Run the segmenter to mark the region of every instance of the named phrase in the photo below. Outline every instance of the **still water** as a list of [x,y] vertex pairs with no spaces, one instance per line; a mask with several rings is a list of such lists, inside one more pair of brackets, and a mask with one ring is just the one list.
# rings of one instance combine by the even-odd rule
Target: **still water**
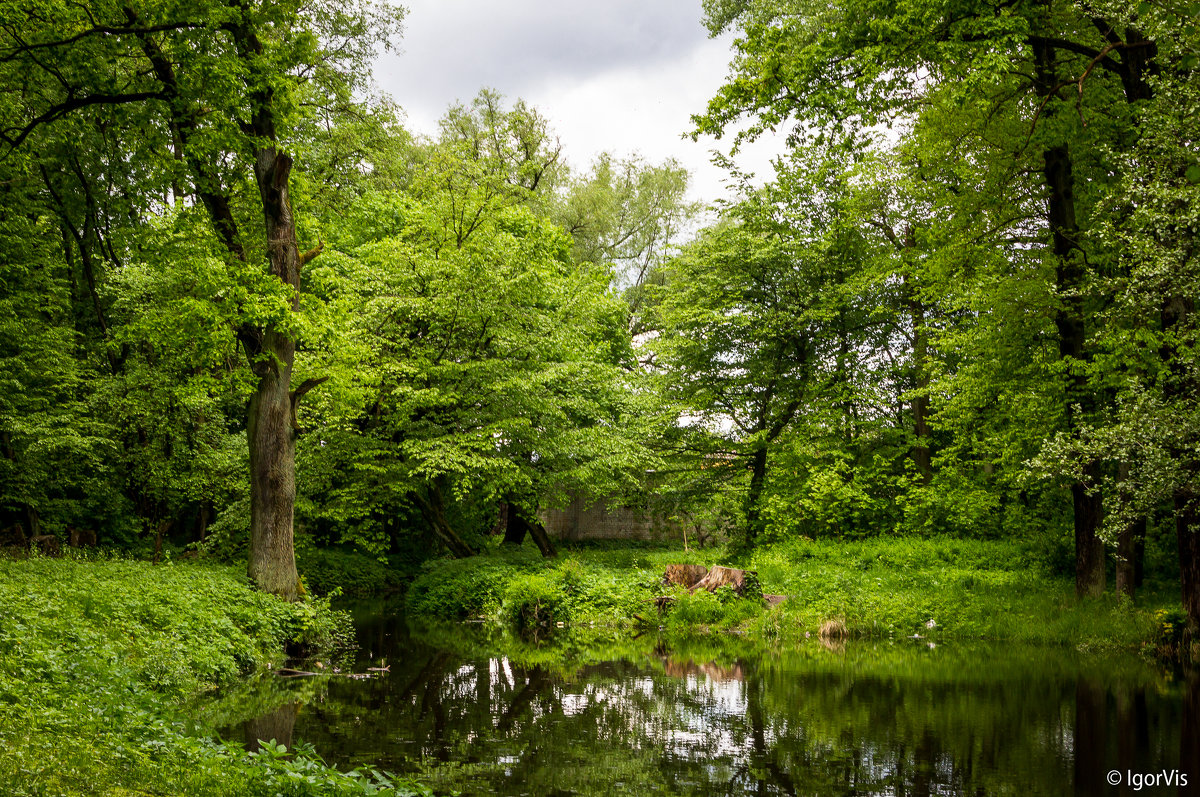
[[396,772],[416,774],[440,793],[524,795],[615,794],[743,795],[1143,795],[1200,793],[1200,678],[1180,676],[1133,658],[1104,657],[1054,649],[930,643],[926,640],[770,649],[727,636],[668,641],[654,636],[601,638],[584,629],[562,631],[555,640],[522,643],[470,625],[410,631],[401,617],[378,612],[358,615],[362,647],[357,662],[309,664],[311,671],[342,670],[330,676],[268,679],[222,703],[226,737],[312,744],[327,761],[344,767],[368,763]]

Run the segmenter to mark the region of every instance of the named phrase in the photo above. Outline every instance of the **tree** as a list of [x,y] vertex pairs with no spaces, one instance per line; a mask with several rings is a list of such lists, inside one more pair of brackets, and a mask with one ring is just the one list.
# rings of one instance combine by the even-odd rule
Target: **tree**
[[[146,182],[129,186],[132,193],[167,195],[168,188],[192,195],[209,213],[212,234],[231,259],[266,277],[244,300],[248,313],[236,333],[257,382],[247,412],[251,489],[250,577],[262,589],[293,599],[299,592],[292,538],[296,404],[322,380],[314,377],[292,387],[302,268],[321,248],[300,252],[290,191],[294,159],[287,150],[292,129],[306,104],[347,104],[362,80],[377,43],[387,42],[397,29],[401,10],[384,7],[279,2],[252,4],[235,1],[183,7],[168,2],[139,5],[59,5],[50,10],[30,3],[7,7],[0,21],[0,84],[23,87],[18,101],[7,102],[0,120],[0,139],[11,149],[36,149],[37,138],[57,125],[81,117],[99,128],[114,124],[126,140],[158,145],[157,158],[125,164],[128,179],[149,175]],[[135,155],[153,155],[137,146]]]
[[844,171],[833,153],[819,152],[791,171],[779,164],[779,180],[725,210],[725,220],[702,234],[662,267],[661,286],[654,289],[653,313],[658,336],[652,343],[669,402],[678,408],[684,447],[700,448],[700,467],[722,468],[731,475],[749,472],[743,503],[745,518],[740,543],[752,547],[765,528],[763,497],[769,481],[769,468],[786,432],[811,410],[823,391],[847,377],[849,352],[858,347],[847,340],[847,286],[866,258],[864,239],[857,229],[840,221],[849,192]]
[[[1112,399],[1102,380],[1095,380],[1099,340],[1096,310],[1111,298],[1102,291],[1102,265],[1118,267],[1120,257],[1097,249],[1087,236],[1091,210],[1113,180],[1105,162],[1107,147],[1128,145],[1138,134],[1128,100],[1145,94],[1146,77],[1154,71],[1155,44],[1141,33],[1134,18],[1113,8],[1110,16],[1069,3],[1013,4],[970,1],[948,5],[847,0],[827,8],[799,8],[764,0],[760,2],[709,2],[706,7],[713,32],[740,26],[733,76],[697,120],[697,132],[721,134],[737,119],[750,116],[749,138],[794,119],[802,125],[796,136],[852,137],[872,126],[900,121],[918,126],[944,108],[978,124],[973,132],[958,128],[959,155],[981,180],[989,173],[1007,178],[1005,183],[991,183],[990,193],[1014,210],[1027,207],[1030,194],[1043,203],[1034,223],[1014,214],[1007,235],[1019,235],[1051,265],[1063,430],[1077,442]],[[1103,548],[1100,540],[1102,460],[1081,461],[1071,485],[1076,547],[1077,589],[1080,594],[1096,594],[1104,585]]]
[[694,216],[698,206],[686,200],[688,177],[686,170],[672,160],[654,166],[635,158],[616,161],[605,152],[596,159],[588,172],[570,182],[550,216],[573,237],[575,261],[610,268],[613,273],[613,287],[626,293],[630,307],[630,326],[636,335],[640,330],[640,313],[644,283],[666,256],[688,220]]
[[533,211],[539,205],[509,181],[509,172],[453,139],[428,147],[422,155],[426,168],[404,191],[370,190],[351,208],[339,234],[311,275],[325,299],[347,306],[345,340],[361,347],[348,385],[332,385],[356,398],[319,420],[314,436],[324,447],[310,456],[329,477],[327,509],[346,521],[378,527],[388,517],[411,511],[452,554],[465,557],[478,549],[476,534],[494,522],[497,504],[508,506],[511,532],[532,530],[545,554],[553,550],[536,517],[542,502],[562,502],[570,491],[599,496],[626,483],[645,466],[646,455],[633,433],[638,427],[626,389],[632,357],[624,305],[607,292],[612,273],[602,265],[573,261],[569,236]]

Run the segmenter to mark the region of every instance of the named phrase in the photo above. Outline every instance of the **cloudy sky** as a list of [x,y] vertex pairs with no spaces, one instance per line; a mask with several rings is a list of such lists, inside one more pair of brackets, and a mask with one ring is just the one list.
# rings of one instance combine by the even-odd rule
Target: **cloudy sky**
[[[431,135],[447,106],[456,101],[468,102],[483,87],[495,88],[511,101],[521,96],[549,118],[573,167],[582,171],[601,150],[624,156],[636,153],[655,163],[673,156],[693,173],[692,197],[708,202],[724,196],[724,173],[709,163],[711,149],[727,144],[706,138],[694,143],[681,137],[690,127],[689,116],[702,110],[727,73],[731,38],[710,40],[701,22],[700,0],[594,0],[588,3],[567,3],[551,0],[402,0],[409,11],[399,50],[381,57],[375,77],[406,111],[410,130]],[[743,167],[765,174],[777,142],[769,141],[752,148],[741,160]]]

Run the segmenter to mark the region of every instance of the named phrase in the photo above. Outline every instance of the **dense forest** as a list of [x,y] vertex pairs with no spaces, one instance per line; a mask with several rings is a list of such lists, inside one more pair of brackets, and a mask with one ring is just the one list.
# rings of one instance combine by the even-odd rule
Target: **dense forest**
[[9,3],[0,13],[0,523],[6,545],[98,544],[160,557],[183,546],[244,563],[257,586],[288,598],[301,593],[295,549],[356,549],[401,568],[437,555],[472,556],[504,516],[507,538],[554,552],[537,514],[576,495],[623,500],[725,535],[736,550],[787,540],[905,535],[1016,539],[1074,573],[1078,595],[1102,594],[1110,567],[1119,591],[1133,595],[1147,547],[1178,563],[1185,611],[1200,622],[1200,383],[1195,309],[1200,225],[1200,5],[1161,0],[888,0],[705,0],[709,30],[737,34],[729,77],[689,132],[736,147],[768,131],[786,131],[788,146],[764,185],[723,156],[739,192],[705,216],[687,198],[688,174],[676,164],[608,156],[576,170],[539,110],[488,90],[447,110],[434,137],[413,136],[392,100],[373,93],[369,70],[377,49],[398,41],[403,10],[385,5],[218,0],[67,3]]

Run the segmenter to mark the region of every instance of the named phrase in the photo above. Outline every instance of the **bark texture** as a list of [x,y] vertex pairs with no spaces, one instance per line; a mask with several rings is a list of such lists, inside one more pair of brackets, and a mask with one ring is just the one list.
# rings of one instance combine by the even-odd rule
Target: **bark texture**
[[[294,557],[293,528],[295,492],[295,453],[294,402],[300,398],[290,390],[296,341],[270,324],[261,330],[252,364],[259,381],[249,403],[248,425],[251,483],[251,527],[248,575],[253,583],[264,590],[293,601],[300,596],[300,585]],[[299,257],[288,189],[292,160],[271,146],[260,149],[254,166],[266,224],[270,272],[293,290],[292,309],[299,309]]]

